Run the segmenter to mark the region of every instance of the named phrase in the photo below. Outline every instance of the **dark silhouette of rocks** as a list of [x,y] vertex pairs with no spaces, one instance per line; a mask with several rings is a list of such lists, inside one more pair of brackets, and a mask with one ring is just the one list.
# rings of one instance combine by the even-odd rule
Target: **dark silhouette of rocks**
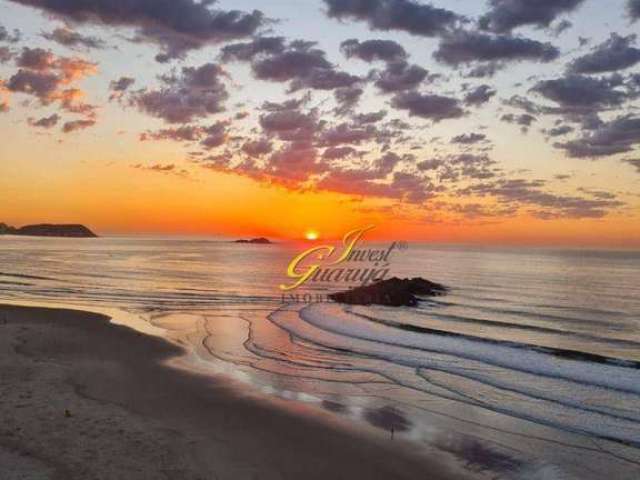
[[369,305],[373,304],[389,306],[415,306],[418,302],[419,298],[416,296],[438,296],[446,294],[448,289],[443,285],[420,278],[404,279],[394,278],[377,282],[370,285],[358,287],[347,291],[339,292],[329,295],[329,298],[337,302],[342,303],[358,305]]
[[48,224],[29,225],[18,228],[12,227],[0,222],[0,235],[4,234],[24,236],[55,237],[84,238],[95,238],[98,236],[85,226],[77,224],[62,225]]
[[233,243],[252,244],[272,244],[272,242],[266,238],[262,237],[258,238],[250,239],[251,240],[243,239],[237,240]]

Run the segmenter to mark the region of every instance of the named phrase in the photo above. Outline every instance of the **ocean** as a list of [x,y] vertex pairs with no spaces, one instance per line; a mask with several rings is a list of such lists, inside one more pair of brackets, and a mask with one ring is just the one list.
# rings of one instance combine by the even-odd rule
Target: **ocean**
[[451,456],[481,478],[534,479],[640,479],[640,252],[509,248],[411,244],[393,254],[389,275],[426,278],[450,287],[448,295],[421,300],[417,307],[347,306],[325,301],[305,302],[336,290],[336,286],[312,284],[295,295],[283,295],[281,288],[289,261],[301,250],[300,244],[250,245],[207,239],[105,237],[97,239],[51,239],[0,236],[0,300],[87,308],[111,308],[133,316],[157,332],[189,347],[202,365],[233,378],[266,395],[313,405],[355,424],[367,423],[410,441],[426,451]]

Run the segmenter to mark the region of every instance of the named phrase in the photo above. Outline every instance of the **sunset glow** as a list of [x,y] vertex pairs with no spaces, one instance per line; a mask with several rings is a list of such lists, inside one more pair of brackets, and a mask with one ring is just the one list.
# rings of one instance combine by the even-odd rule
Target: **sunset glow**
[[317,231],[313,230],[308,230],[305,234],[305,238],[310,241],[313,241],[318,240],[319,236],[319,234]]
[[[0,145],[0,196],[3,222],[19,225],[37,222],[86,223],[102,234],[253,235],[295,240],[312,225],[327,238],[336,238],[348,229],[372,223],[380,226],[372,237],[459,243],[640,247],[640,199],[639,120],[633,106],[640,93],[634,19],[622,0],[603,11],[595,1],[549,16],[564,27],[560,13],[570,14],[576,27],[554,33],[546,20],[518,21],[507,29],[490,23],[507,17],[497,5],[484,14],[488,26],[448,35],[415,31],[402,23],[380,29],[375,16],[349,10],[351,3],[278,1],[267,7],[261,2],[220,0],[208,8],[186,0],[200,18],[239,8],[239,23],[228,32],[200,31],[188,21],[175,36],[161,14],[104,10],[97,14],[38,1],[0,0],[0,129],[10,141]],[[480,18],[483,2],[461,2],[453,18]],[[622,57],[616,65],[595,65],[615,50]],[[436,2],[440,8],[454,8],[446,2]],[[477,51],[481,43],[494,51]]]

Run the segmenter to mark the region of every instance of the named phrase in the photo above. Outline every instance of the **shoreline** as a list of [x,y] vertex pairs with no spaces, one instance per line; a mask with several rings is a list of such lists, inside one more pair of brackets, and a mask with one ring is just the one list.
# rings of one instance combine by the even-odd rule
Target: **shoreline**
[[427,472],[432,480],[467,477],[459,465],[443,453],[423,452],[405,440],[391,441],[384,433],[372,427],[354,428],[330,413],[282,399],[265,398],[218,375],[206,375],[174,366],[189,352],[163,338],[147,335],[110,321],[109,316],[78,310],[0,304],[0,406],[0,464],[9,466],[7,478],[170,478],[174,479],[237,478],[423,478]]

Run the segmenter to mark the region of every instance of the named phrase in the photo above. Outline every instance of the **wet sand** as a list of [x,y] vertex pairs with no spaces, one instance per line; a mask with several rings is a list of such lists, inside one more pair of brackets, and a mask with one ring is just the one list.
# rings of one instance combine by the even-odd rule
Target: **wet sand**
[[467,479],[446,457],[435,458],[400,440],[393,440],[374,427],[357,429],[342,422],[330,413],[282,400],[266,399],[221,377],[195,373],[167,365],[167,361],[182,356],[185,351],[167,341],[109,323],[108,316],[79,311],[0,305],[0,476],[3,480],[22,479],[325,479],[394,479]]

